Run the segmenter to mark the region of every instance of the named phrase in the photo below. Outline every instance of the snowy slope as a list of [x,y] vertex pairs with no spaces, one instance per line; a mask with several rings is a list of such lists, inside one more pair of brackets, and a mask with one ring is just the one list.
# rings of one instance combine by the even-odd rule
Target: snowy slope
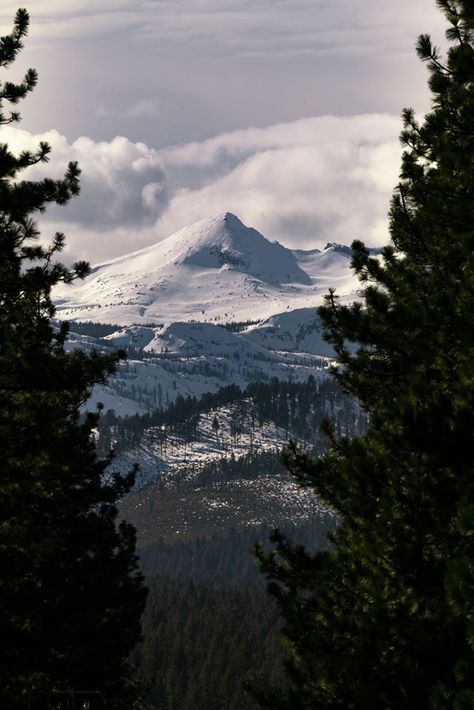
[[323,251],[315,250],[294,250],[293,253],[299,265],[306,273],[319,294],[325,295],[330,288],[335,288],[340,296],[353,295],[361,286],[350,268],[351,249],[347,246],[335,243],[327,243]]
[[[106,384],[95,387],[88,408],[99,402],[121,414],[141,413],[165,406],[180,394],[198,396],[233,382],[243,387],[254,381],[266,381],[272,378],[300,380],[315,372],[321,378],[327,374],[327,359],[334,354],[323,338],[316,310],[330,287],[334,287],[343,300],[352,301],[359,285],[350,268],[350,248],[332,242],[322,250],[291,250],[268,240],[255,230],[247,227],[234,215],[227,213],[186,227],[158,244],[98,265],[84,282],[65,287],[56,293],[57,317],[70,320],[72,325],[68,346],[102,350],[124,348],[130,358]],[[99,338],[74,333],[74,321],[119,324],[117,331]],[[222,326],[241,322],[237,330]]]
[[335,353],[330,345],[323,340],[322,327],[315,308],[306,308],[288,311],[274,315],[258,324],[247,328],[242,332],[242,336],[246,341],[270,350],[285,351],[316,354],[328,357],[334,357]]
[[290,250],[278,243],[269,241],[257,231],[247,227],[234,215],[226,213],[216,217],[203,220],[185,228],[152,246],[95,266],[84,282],[58,289],[55,294],[58,317],[62,319],[129,325],[136,324],[161,324],[177,321],[195,320],[221,322],[260,320],[285,310],[319,305],[329,286],[336,286],[339,294],[350,297],[358,285],[349,267],[350,256],[347,248],[331,244],[323,251]]

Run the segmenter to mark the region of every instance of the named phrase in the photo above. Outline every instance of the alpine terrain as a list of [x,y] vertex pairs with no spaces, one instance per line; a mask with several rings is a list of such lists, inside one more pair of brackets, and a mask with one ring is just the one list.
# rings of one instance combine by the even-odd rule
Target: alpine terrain
[[[145,622],[144,670],[152,675],[150,698],[157,707],[183,708],[189,694],[198,696],[202,707],[225,707],[230,691],[221,678],[223,668],[240,666],[238,688],[253,665],[263,679],[278,672],[282,651],[277,645],[278,620],[275,608],[266,604],[261,578],[250,551],[253,544],[267,541],[271,528],[278,526],[293,538],[314,548],[324,546],[326,533],[337,525],[334,513],[292,482],[281,461],[281,453],[291,438],[312,455],[320,455],[327,447],[320,428],[326,417],[334,422],[336,435],[355,435],[366,427],[366,419],[355,401],[345,397],[327,375],[334,352],[324,340],[316,309],[332,285],[346,302],[354,298],[357,286],[350,269],[350,250],[343,245],[329,244],[322,250],[291,250],[247,227],[229,212],[191,225],[153,246],[95,266],[84,282],[56,289],[57,319],[70,321],[68,348],[109,352],[125,349],[127,357],[107,383],[96,386],[87,407],[104,404],[96,433],[100,453],[115,452],[110,471],[122,473],[139,464],[134,490],[121,502],[121,516],[136,527],[141,563],[151,594]],[[179,674],[182,666],[197,678],[205,671],[201,653],[190,650],[201,645],[218,650],[221,662],[208,665],[202,689]],[[219,600],[226,599],[248,611],[243,615]],[[209,684],[221,689],[214,698],[208,697]],[[235,708],[247,702],[238,690]],[[239,632],[246,637],[241,645],[234,640]],[[238,618],[244,625],[240,632],[233,628]],[[164,643],[169,645],[166,654],[156,651]],[[209,626],[196,622],[209,615]],[[157,675],[156,663],[165,664]]]

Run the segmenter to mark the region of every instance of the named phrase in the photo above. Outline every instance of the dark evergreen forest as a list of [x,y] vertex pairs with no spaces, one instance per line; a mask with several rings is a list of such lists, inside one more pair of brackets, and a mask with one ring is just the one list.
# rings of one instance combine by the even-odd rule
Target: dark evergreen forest
[[[251,551],[256,541],[266,542],[270,533],[269,527],[224,530],[220,535],[203,536],[192,540],[162,540],[141,550],[141,561],[149,590],[149,600],[143,623],[144,641],[137,656],[142,677],[149,688],[149,699],[153,708],[172,710],[237,710],[257,707],[246,690],[246,686],[262,687],[282,681],[285,649],[280,636],[280,617],[276,604],[268,597],[262,577]],[[315,549],[322,549],[328,530],[335,528],[329,517],[324,523],[320,518],[284,529],[290,538]]]

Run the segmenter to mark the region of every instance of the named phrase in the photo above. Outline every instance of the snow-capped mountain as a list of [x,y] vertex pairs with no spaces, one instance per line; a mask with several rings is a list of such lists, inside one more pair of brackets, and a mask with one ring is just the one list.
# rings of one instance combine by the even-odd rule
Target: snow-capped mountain
[[139,348],[150,355],[155,353],[195,357],[206,355],[210,357],[235,357],[245,356],[251,359],[261,359],[267,357],[269,350],[296,353],[306,353],[326,357],[334,357],[334,350],[324,341],[321,324],[315,308],[290,310],[276,314],[256,324],[251,325],[236,332],[232,332],[221,325],[197,321],[168,323],[162,326],[130,326],[121,328],[103,338],[104,342],[118,348]]
[[247,227],[234,215],[227,213],[196,223],[145,249],[96,265],[85,281],[56,291],[57,316],[72,322],[68,347],[92,349],[122,348],[128,351],[128,360],[106,384],[95,387],[88,404],[91,408],[99,401],[120,415],[149,412],[167,405],[181,395],[198,397],[231,382],[243,387],[251,382],[278,379],[304,380],[312,373],[324,379],[333,350],[324,340],[317,310],[329,288],[334,287],[343,300],[352,301],[360,284],[350,269],[350,248],[330,242],[323,250],[291,250]]
[[316,307],[330,286],[335,286],[342,297],[351,297],[358,285],[350,269],[350,254],[348,248],[330,243],[324,250],[291,250],[276,242],[271,242],[254,229],[245,226],[234,214],[226,213],[216,217],[205,219],[185,228],[154,245],[95,266],[84,282],[58,289],[56,293],[57,316],[62,319],[127,325],[152,324],[194,320],[220,323],[265,319],[287,309]]

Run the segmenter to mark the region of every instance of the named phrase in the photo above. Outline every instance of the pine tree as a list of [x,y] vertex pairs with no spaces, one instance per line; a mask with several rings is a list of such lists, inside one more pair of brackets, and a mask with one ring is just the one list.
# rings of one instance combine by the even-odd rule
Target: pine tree
[[328,339],[339,355],[334,374],[345,391],[357,397],[370,416],[370,425],[364,437],[337,440],[330,426],[325,427],[333,448],[323,459],[311,460],[292,445],[286,454],[288,468],[299,483],[310,488],[337,513],[340,523],[327,550],[312,557],[275,532],[276,553],[268,555],[258,553],[283,612],[290,654],[288,688],[268,693],[261,703],[270,708],[387,708],[474,708],[474,186],[474,6],[471,0],[436,0],[448,20],[447,38],[450,44],[445,62],[427,34],[418,37],[417,54],[428,65],[433,107],[420,124],[411,108],[403,112],[401,179],[392,199],[390,214],[390,242],[379,261],[358,240],[352,244],[352,265],[363,285],[363,299],[349,306],[341,305],[332,291],[320,311]]
[[[64,244],[64,235],[56,233],[49,244],[41,241],[34,217],[50,204],[64,205],[79,192],[77,163],[70,163],[63,179],[23,180],[20,174],[34,164],[47,162],[51,147],[42,142],[36,151],[14,155],[5,144],[0,145],[0,629],[0,707],[4,710],[23,707],[58,708],[66,691],[97,690],[92,707],[131,708],[136,695],[127,660],[140,636],[140,618],[145,598],[142,576],[137,570],[134,529],[117,521],[116,501],[133,485],[134,471],[126,476],[109,473],[110,459],[98,460],[93,435],[99,413],[81,414],[93,385],[104,381],[117,365],[117,356],[87,355],[80,351],[66,352],[67,326],[54,328],[51,289],[59,282],[68,282],[88,274],[88,265],[81,261],[69,268],[56,260]],[[15,105],[36,86],[37,73],[30,69],[21,83],[0,83],[0,126],[20,120]],[[0,66],[7,69],[21,49],[29,24],[29,14],[22,8],[16,14],[12,33],[0,38]]]

